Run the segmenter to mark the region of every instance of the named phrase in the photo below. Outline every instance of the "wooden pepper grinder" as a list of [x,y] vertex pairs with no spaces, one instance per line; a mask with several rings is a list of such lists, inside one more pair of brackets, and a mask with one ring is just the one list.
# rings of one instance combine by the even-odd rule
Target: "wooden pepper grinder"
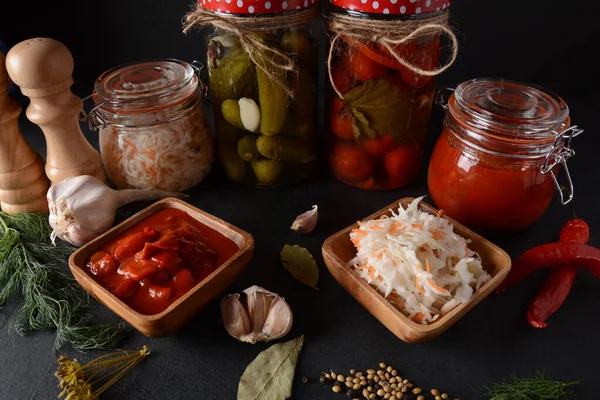
[[44,172],[44,162],[41,156],[33,151],[23,137],[19,129],[18,119],[21,112],[21,106],[17,101],[8,96],[8,90],[11,85],[5,66],[5,56],[0,52],[0,208],[6,213],[31,212],[48,213],[48,206],[46,194],[50,184]]
[[26,113],[28,119],[41,127],[47,141],[46,173],[52,183],[57,183],[69,177],[83,175],[91,175],[105,181],[106,177],[99,154],[84,137],[80,127],[78,117],[83,105],[82,100],[71,92],[70,88],[73,83],[72,74],[74,67],[74,60],[69,50],[61,42],[48,38],[34,38],[19,43],[10,50],[6,59],[6,67],[13,82],[19,86],[23,94],[29,97],[31,101]]

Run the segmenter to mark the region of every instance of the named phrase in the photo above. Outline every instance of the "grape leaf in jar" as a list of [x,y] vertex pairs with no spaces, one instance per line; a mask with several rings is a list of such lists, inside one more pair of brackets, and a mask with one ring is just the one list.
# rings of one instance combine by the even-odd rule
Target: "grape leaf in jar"
[[373,130],[380,134],[391,134],[395,141],[403,143],[411,142],[410,133],[405,128],[408,116],[413,105],[409,98],[403,93],[384,79],[367,81],[349,90],[344,96],[344,103],[352,110],[357,128],[361,134],[373,137]]

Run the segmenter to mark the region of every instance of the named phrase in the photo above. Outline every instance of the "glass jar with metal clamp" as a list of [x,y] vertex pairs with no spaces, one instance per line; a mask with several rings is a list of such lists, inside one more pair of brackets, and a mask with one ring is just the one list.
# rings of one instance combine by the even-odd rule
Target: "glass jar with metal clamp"
[[[495,231],[512,231],[524,228],[532,224],[544,214],[551,202],[555,187],[559,192],[562,205],[569,203],[573,197],[573,185],[566,162],[574,153],[570,146],[572,139],[584,131],[570,124],[569,109],[564,100],[557,95],[543,88],[503,79],[481,78],[461,83],[446,100],[441,96],[437,102],[447,110],[442,133],[434,149],[429,167],[428,182],[429,190],[434,202],[450,216],[471,228]],[[566,184],[559,184],[558,173],[562,165]]]
[[206,89],[198,77],[197,67],[182,61],[171,59],[161,59],[121,65],[107,71],[96,80],[92,97],[96,106],[88,113],[83,113],[82,120],[88,121],[91,130],[98,130],[101,154],[105,169],[111,181],[119,188],[154,189],[172,191],[183,191],[201,182],[210,171],[214,160],[214,146],[212,134],[202,104],[206,96]]

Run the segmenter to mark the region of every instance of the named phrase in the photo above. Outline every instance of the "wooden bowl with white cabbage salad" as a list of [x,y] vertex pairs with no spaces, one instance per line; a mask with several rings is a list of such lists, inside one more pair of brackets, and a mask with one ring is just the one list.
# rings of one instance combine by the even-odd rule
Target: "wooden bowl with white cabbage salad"
[[374,316],[399,338],[407,342],[420,342],[433,339],[441,334],[495,289],[507,275],[511,267],[511,259],[505,251],[424,202],[420,198],[405,198],[388,206],[363,220],[329,237],[323,244],[322,253],[328,268],[336,280]]

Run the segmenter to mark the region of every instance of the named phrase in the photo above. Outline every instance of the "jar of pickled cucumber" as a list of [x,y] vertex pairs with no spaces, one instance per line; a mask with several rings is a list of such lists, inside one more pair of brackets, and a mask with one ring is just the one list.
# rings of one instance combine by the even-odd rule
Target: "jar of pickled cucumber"
[[316,162],[318,49],[314,34],[320,26],[314,22],[319,13],[317,0],[282,0],[262,1],[234,0],[219,1],[201,0],[197,9],[186,16],[187,26],[209,27],[206,60],[208,68],[210,93],[216,131],[218,159],[229,177],[234,181],[258,187],[272,187],[292,184],[309,176]]
[[[450,67],[457,55],[457,40],[448,26],[449,0],[330,0],[327,24],[331,40],[328,60],[329,90],[327,115],[329,164],[334,177],[349,185],[365,189],[396,189],[409,183],[417,177],[424,162],[424,150],[435,89],[435,76]],[[449,36],[451,52],[444,63],[440,66],[440,43],[444,35]]]

